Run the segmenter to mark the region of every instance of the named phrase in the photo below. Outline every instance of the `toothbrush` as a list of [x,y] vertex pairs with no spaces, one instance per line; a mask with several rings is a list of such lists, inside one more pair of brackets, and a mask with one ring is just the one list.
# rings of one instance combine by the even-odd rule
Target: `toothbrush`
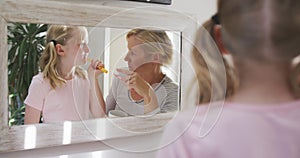
[[[97,69],[98,69],[105,73],[108,73],[108,70],[101,66],[98,66]],[[91,62],[93,60],[91,58],[87,58],[87,61]]]

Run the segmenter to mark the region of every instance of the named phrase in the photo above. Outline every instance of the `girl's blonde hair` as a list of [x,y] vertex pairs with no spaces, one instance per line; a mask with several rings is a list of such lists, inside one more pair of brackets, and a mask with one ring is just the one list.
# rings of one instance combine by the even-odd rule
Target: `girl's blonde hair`
[[[84,27],[69,26],[59,25],[51,25],[48,29],[47,33],[46,42],[47,42],[44,50],[39,61],[40,67],[43,73],[44,77],[45,78],[49,79],[52,88],[60,87],[61,86],[67,82],[64,78],[60,77],[62,76],[60,70],[58,63],[59,56],[56,51],[55,46],[57,44],[65,45],[69,39],[71,39],[76,31],[82,29],[84,29]],[[76,75],[82,78],[87,79],[87,75],[85,70],[79,66],[75,66],[75,75]]]
[[[208,64],[216,65],[220,65],[219,61],[214,53],[219,53],[216,47],[212,47],[215,45],[213,27],[215,26],[215,22],[210,19],[203,24],[203,27],[199,27],[195,41],[192,53],[192,61],[196,72],[196,80],[198,84],[200,92],[200,95],[198,99],[198,104],[207,103],[211,101],[213,93],[216,94],[217,98],[213,98],[215,101],[218,100],[224,99],[234,94],[235,91],[238,85],[238,81],[236,77],[236,73],[234,68],[229,63],[228,59],[224,58],[223,54],[219,54],[222,58],[223,64],[225,69],[225,76],[219,76],[224,74],[220,72],[220,67],[215,66],[213,71],[208,68]],[[213,92],[212,84],[217,84],[216,85],[217,89],[218,90]],[[212,78],[217,80],[213,83],[212,82]],[[204,59],[203,54],[207,57]],[[226,82],[220,80],[224,80],[225,78]],[[224,83],[225,85],[220,85]]]
[[[257,1],[251,0],[218,0],[218,7],[220,18],[222,25],[222,38],[227,49],[237,57],[241,58],[254,59],[258,61],[266,63],[269,62],[291,62],[295,57],[299,56],[300,44],[300,23],[299,19],[300,11],[300,0],[272,0],[268,1],[264,0]],[[300,98],[300,84],[299,86],[300,62],[296,66],[292,66],[289,76],[290,81],[289,82],[292,90],[296,97]]]
[[171,41],[165,31],[155,30],[136,29],[132,29],[132,30],[128,32],[126,37],[127,39],[132,36],[135,36],[135,38],[148,45],[152,51],[148,51],[147,53],[159,53],[161,58],[160,59],[160,63],[162,63],[164,65],[170,64],[172,62],[173,48]]
[[227,49],[237,57],[241,58],[254,59],[257,61],[268,62],[271,60],[276,61],[288,61],[297,56],[298,56],[300,47],[299,43],[300,41],[300,23],[299,19],[300,9],[300,0],[260,0],[262,1],[254,0],[219,0],[218,7],[220,18],[222,25],[222,38]]

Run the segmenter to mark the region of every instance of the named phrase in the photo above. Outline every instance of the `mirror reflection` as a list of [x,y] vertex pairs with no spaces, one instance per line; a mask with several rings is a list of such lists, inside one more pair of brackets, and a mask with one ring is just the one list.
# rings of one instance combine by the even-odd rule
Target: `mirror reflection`
[[110,28],[44,25],[46,24],[30,24],[10,23],[8,27],[9,58],[8,63],[9,91],[9,125],[21,125],[25,123],[49,123],[63,121],[77,121],[101,117],[143,116],[178,110],[179,87],[180,53],[180,34],[176,32],[171,32],[152,29],[134,29],[130,30]]

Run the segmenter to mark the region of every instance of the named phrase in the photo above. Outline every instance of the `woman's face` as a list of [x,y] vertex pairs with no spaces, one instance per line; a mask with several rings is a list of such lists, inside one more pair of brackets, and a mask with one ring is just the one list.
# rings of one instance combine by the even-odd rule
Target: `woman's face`
[[68,56],[69,62],[71,62],[75,65],[82,65],[86,64],[88,55],[90,50],[88,46],[88,34],[86,29],[78,29],[73,32],[73,37],[66,42],[65,48],[66,56]]
[[124,60],[128,62],[128,66],[130,71],[134,71],[138,69],[142,69],[143,65],[144,65],[151,62],[151,59],[149,55],[147,54],[146,53],[143,48],[143,44],[140,40],[136,39],[134,35],[133,35],[128,38],[127,37],[128,47],[128,52],[125,57]]

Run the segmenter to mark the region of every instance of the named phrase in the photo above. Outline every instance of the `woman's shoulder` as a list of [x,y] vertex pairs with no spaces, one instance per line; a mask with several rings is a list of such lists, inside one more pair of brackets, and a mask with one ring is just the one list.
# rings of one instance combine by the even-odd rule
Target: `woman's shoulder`
[[177,83],[171,79],[171,78],[166,75],[165,76],[162,81],[161,84],[165,86],[167,86],[171,88],[176,88],[177,90],[178,86],[178,83]]

